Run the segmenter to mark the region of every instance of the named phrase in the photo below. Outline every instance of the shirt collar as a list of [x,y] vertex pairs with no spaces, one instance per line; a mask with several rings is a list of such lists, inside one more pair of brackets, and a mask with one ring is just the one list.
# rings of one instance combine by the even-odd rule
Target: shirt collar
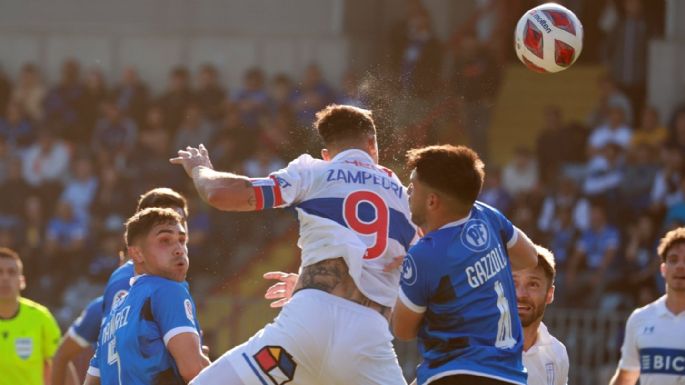
[[658,299],[655,303],[656,308],[656,312],[659,317],[676,317],[676,315],[674,314],[667,308],[666,303],[666,295],[664,295]]
[[372,164],[375,164],[371,155],[364,151],[359,149],[349,149],[343,151],[339,153],[334,157],[333,157],[331,161],[339,161],[345,158],[363,158]]
[[130,278],[129,283],[130,286],[132,286],[142,277],[146,276],[148,274],[142,274],[138,275],[134,275],[134,276]]
[[468,221],[471,217],[471,212],[469,212],[469,214],[467,216],[460,219],[456,221],[451,222],[444,225],[437,230],[440,230],[445,229],[451,227],[455,227],[463,224]]
[[535,345],[548,345],[552,342],[552,338],[545,324],[541,322],[538,328],[538,332],[537,339]]

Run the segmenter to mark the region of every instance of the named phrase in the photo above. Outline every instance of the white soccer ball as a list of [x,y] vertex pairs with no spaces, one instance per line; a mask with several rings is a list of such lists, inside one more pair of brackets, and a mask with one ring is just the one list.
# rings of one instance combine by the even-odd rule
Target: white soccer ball
[[578,58],[582,50],[583,32],[582,24],[573,12],[556,3],[546,3],[529,10],[521,17],[516,26],[514,43],[517,56],[525,66],[534,71],[544,73],[552,73],[561,71],[570,67]]

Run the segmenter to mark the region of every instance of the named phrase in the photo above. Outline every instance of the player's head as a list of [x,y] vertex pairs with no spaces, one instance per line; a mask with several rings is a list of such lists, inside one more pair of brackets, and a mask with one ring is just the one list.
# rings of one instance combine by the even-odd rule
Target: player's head
[[17,299],[21,290],[25,289],[25,280],[23,274],[23,264],[18,254],[11,249],[2,247],[0,250],[0,301],[13,301]]
[[681,293],[685,293],[685,227],[680,227],[670,231],[661,239],[657,250],[662,261],[661,268],[661,272],[666,282],[667,290]]
[[474,151],[465,146],[437,145],[407,151],[407,163],[408,169],[412,170],[409,189],[409,199],[413,222],[420,226],[424,225],[429,217],[442,216],[467,215],[474,203],[482,187],[484,178],[484,167],[483,163]]
[[546,306],[552,302],[554,298],[554,281],[556,274],[554,256],[549,250],[541,246],[535,245],[538,257],[538,264],[534,267],[512,272],[516,290],[518,307],[518,313],[523,327],[527,327],[537,321],[543,318]]
[[317,113],[314,126],[322,139],[325,148],[322,151],[322,156],[325,160],[329,160],[338,153],[345,150],[355,148],[363,150],[370,154],[375,161],[378,162],[378,149],[376,139],[376,130],[371,111],[347,105],[330,105]]
[[176,212],[169,208],[146,208],[130,217],[125,225],[125,237],[128,253],[136,265],[136,272],[160,276],[180,282],[184,280],[189,266],[186,231],[183,218]]
[[155,207],[162,208],[170,208],[174,210],[186,220],[188,216],[188,212],[187,201],[181,194],[170,188],[163,187],[159,187],[150,190],[141,195],[138,201],[136,210],[137,212],[147,208]]

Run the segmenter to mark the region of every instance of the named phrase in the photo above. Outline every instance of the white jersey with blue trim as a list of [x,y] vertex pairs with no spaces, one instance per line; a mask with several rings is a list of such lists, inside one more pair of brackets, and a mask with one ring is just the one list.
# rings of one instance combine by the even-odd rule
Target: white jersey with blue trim
[[626,327],[625,339],[621,351],[622,356],[618,368],[630,371],[640,371],[640,385],[668,385],[685,384],[685,321],[685,311],[675,316],[666,306],[665,295],[654,302],[634,311],[629,318]]
[[305,154],[292,161],[286,168],[273,173],[267,178],[253,179],[258,209],[277,207],[292,207],[296,210],[300,225],[300,234],[298,245],[302,251],[301,268],[324,260],[342,257],[348,265],[350,275],[361,292],[373,301],[385,306],[394,306],[400,277],[399,269],[389,272],[383,270],[396,257],[404,255],[418,233],[411,221],[406,189],[392,171],[376,164],[368,153],[361,150],[353,149],[341,152],[329,161],[320,160]]

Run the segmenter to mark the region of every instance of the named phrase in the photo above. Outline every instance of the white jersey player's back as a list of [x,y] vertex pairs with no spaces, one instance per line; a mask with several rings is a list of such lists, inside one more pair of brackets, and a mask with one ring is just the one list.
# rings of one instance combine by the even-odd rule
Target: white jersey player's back
[[383,267],[392,262],[394,257],[403,256],[416,236],[416,230],[411,221],[406,189],[392,171],[375,164],[371,156],[362,150],[353,149],[341,152],[330,161],[319,160],[307,155],[302,155],[290,163],[287,167],[272,174],[269,178],[252,180],[256,187],[258,208],[279,207],[292,207],[296,209],[300,225],[300,237],[297,244],[302,250],[302,267],[328,259],[343,257],[348,266],[350,275],[362,293],[374,301],[385,306],[393,306],[397,295],[400,271],[385,272]]

